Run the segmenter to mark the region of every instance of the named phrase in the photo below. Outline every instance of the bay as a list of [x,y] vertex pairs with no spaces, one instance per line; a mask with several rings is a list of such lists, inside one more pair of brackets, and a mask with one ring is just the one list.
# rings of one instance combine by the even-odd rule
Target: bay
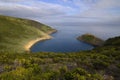
[[120,34],[119,29],[120,31],[120,27],[119,26],[103,25],[105,26],[101,25],[96,26],[90,25],[92,26],[77,25],[73,26],[67,25],[63,26],[65,25],[52,25],[53,27],[54,28],[58,30],[57,32],[51,35],[52,37],[53,35],[53,39],[40,42],[37,43],[32,46],[31,49],[32,52],[76,52],[86,50],[90,50],[94,48],[93,46],[82,42],[77,40],[76,38],[81,35],[86,33],[90,33],[96,36],[105,40],[111,37],[119,36]]

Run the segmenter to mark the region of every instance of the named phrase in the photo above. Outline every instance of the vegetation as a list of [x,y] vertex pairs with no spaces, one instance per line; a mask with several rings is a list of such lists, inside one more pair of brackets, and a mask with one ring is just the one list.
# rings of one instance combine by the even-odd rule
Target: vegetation
[[120,42],[119,37],[114,37],[116,38],[112,38],[108,39],[104,45],[109,46],[119,46],[120,44]]
[[[28,20],[23,19],[0,16],[0,65],[0,80],[120,80],[120,37],[111,38],[104,42],[104,45],[99,47],[94,48],[93,50],[85,51],[70,53],[66,53],[40,52],[38,53],[24,52],[22,48],[23,44],[24,43],[25,43],[30,39],[47,35],[46,33],[49,33],[50,29],[52,31],[53,29],[46,27],[40,27],[40,28],[37,26],[43,25],[36,22]],[[48,28],[46,29],[43,28]]]
[[104,42],[102,39],[98,38],[95,36],[91,34],[85,34],[83,35],[78,37],[77,39],[81,41],[85,42],[94,46],[102,46]]
[[14,52],[21,52],[25,51],[24,49],[24,45],[28,43],[30,41],[37,38],[41,37],[46,36],[51,32],[55,31],[54,29],[50,28],[50,27],[43,24],[39,23],[35,21],[25,19],[17,18],[10,17],[6,16],[0,16],[0,52],[9,52],[7,51]]
[[[102,46],[103,47],[98,47],[94,49],[89,51],[85,51],[72,53],[65,53],[67,54],[61,53],[47,53],[43,52],[37,53],[26,53],[20,54],[22,53],[16,53],[18,54],[11,52],[13,53],[8,52],[4,53],[0,53],[0,80],[120,80],[120,75],[119,77],[120,71],[120,45],[118,45],[119,43],[118,44],[113,46],[113,43],[116,42],[116,38],[114,38],[110,40],[105,41],[106,45]],[[120,41],[120,37],[118,37],[117,39],[118,43]],[[106,44],[109,43],[109,46]],[[112,40],[112,43],[111,42]]]

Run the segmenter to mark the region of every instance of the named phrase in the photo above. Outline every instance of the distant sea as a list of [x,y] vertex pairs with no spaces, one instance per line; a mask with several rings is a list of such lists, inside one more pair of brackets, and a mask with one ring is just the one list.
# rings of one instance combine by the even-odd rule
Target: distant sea
[[53,39],[40,42],[39,42],[32,46],[31,51],[34,52],[76,52],[84,50],[90,50],[94,48],[93,46],[82,42],[77,40],[76,38],[81,35],[86,33],[90,33],[96,36],[105,40],[111,37],[120,36],[120,26],[118,25],[53,25],[51,26],[59,31],[55,33],[50,36],[53,36]]

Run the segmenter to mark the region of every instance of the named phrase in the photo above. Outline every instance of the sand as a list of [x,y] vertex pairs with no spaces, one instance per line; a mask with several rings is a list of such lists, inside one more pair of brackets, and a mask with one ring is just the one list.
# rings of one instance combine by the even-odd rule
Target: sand
[[40,41],[51,39],[52,37],[48,35],[49,36],[43,36],[45,37],[38,38],[34,40],[29,41],[24,47],[24,48],[26,51],[30,51],[30,48],[36,43]]

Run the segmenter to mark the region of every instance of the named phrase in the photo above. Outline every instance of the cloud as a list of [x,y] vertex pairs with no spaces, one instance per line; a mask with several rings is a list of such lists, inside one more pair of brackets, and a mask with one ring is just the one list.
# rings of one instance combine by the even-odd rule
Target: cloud
[[0,2],[18,2],[23,1],[25,0],[0,0]]
[[[23,4],[23,1],[21,5],[21,3],[9,3],[11,2],[6,3],[2,2],[4,3],[0,3],[0,14],[8,15],[13,16],[19,17],[32,18],[30,17],[34,18],[39,17],[39,18],[43,17],[52,16],[64,15],[66,14],[66,10],[71,10],[73,9],[69,7],[65,7],[58,4],[54,4],[48,3],[38,1],[34,1],[26,2],[26,0]],[[10,0],[8,1],[13,1],[11,0]],[[9,0],[5,0],[7,1]]]
[[[12,16],[27,18],[38,20],[39,20],[45,23],[51,22],[51,23],[55,22],[64,23],[62,22],[71,23],[76,22],[80,23],[82,22],[91,23],[102,22],[106,23],[111,22],[117,23],[116,22],[120,21],[120,0],[58,0],[55,2],[53,1],[54,2],[47,0],[31,0],[27,1],[23,0],[0,0],[0,14]],[[59,1],[61,1],[61,3],[56,2]]]
[[[102,22],[107,21],[107,22],[112,21],[116,21],[120,20],[120,3],[119,5],[120,1],[120,0],[65,0],[67,3],[67,1],[70,2],[70,1],[74,3],[75,5],[79,6],[79,10],[78,8],[79,13],[75,14],[74,17],[74,19],[75,17],[77,21],[78,19],[76,18],[82,18],[80,17],[84,18],[82,17],[86,18],[85,17],[89,19],[85,21],[89,21],[91,19],[93,22],[93,18],[96,18],[98,22],[98,18],[100,22],[101,20]],[[82,11],[81,9],[82,7]]]
[[63,2],[68,2],[70,0],[63,0]]
[[120,19],[120,3],[119,5],[120,1],[120,0],[102,0],[100,1],[90,9],[88,11],[84,12],[82,13],[84,14],[80,14],[81,16],[88,17],[94,17],[99,18],[104,21],[106,20],[107,21]]

